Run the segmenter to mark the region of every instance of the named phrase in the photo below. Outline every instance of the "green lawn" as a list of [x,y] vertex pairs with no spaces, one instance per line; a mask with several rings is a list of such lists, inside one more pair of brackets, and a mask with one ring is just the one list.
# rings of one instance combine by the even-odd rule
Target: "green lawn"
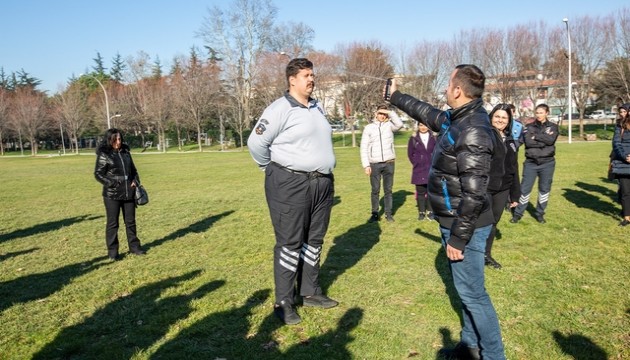
[[[104,240],[105,219],[100,186],[93,177],[94,156],[0,157],[0,359],[277,359],[436,359],[436,350],[459,340],[459,303],[453,289],[435,222],[417,221],[404,135],[398,137],[398,158],[394,188],[395,223],[366,224],[370,211],[369,180],[362,172],[357,149],[337,142],[336,199],[321,266],[321,284],[329,295],[342,303],[331,310],[298,308],[304,322],[294,327],[283,326],[273,316],[272,250],[274,239],[263,191],[263,176],[246,152],[141,154],[133,156],[152,201],[137,211],[139,235],[148,254],[145,258],[128,255],[116,263],[107,262]],[[486,271],[486,284],[499,315],[508,359],[630,359],[629,229],[617,227],[616,184],[605,181],[610,142],[576,142],[558,144],[557,167],[545,225],[538,224],[528,213],[519,224],[510,224],[506,215],[500,222],[501,237],[494,243],[494,256],[505,268]],[[122,251],[127,250],[121,228]]]

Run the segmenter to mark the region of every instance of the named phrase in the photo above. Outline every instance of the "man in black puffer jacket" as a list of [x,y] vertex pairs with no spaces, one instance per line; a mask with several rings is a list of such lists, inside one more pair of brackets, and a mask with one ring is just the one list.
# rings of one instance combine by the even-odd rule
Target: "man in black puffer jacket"
[[447,103],[452,109],[444,112],[426,103],[396,91],[395,81],[391,86],[390,102],[413,118],[440,134],[434,153],[429,178],[428,191],[431,204],[440,224],[443,244],[450,263],[455,287],[462,301],[464,325],[461,334],[461,342],[453,349],[442,349],[441,353],[447,357],[466,358],[505,359],[504,350],[497,315],[484,285],[484,257],[486,241],[494,220],[487,191],[492,169],[491,165],[495,149],[502,149],[495,136],[481,98],[485,83],[485,75],[476,65],[458,65],[452,73],[446,93]]

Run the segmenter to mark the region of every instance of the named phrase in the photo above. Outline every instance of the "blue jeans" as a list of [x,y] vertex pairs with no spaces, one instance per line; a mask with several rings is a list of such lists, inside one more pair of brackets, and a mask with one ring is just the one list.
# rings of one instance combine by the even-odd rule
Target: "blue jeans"
[[[493,305],[484,285],[484,260],[486,240],[493,226],[489,225],[475,229],[471,239],[466,246],[464,252],[464,259],[460,261],[449,261],[455,287],[462,302],[463,324],[461,335],[461,341],[471,348],[480,348],[483,360],[505,359],[504,351],[498,319]],[[446,248],[446,242],[450,237],[450,229],[440,227],[443,245]]]

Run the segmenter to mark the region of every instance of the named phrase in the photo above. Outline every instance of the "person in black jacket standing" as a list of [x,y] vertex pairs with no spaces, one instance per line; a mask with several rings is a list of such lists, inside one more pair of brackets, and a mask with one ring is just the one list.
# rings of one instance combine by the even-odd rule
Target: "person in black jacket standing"
[[547,119],[549,108],[546,104],[538,104],[535,109],[536,120],[532,123],[527,125],[523,136],[525,143],[525,160],[523,166],[523,175],[521,183],[521,195],[519,199],[519,204],[515,209],[513,216],[510,222],[515,223],[519,222],[523,215],[529,202],[532,189],[536,178],[538,178],[538,200],[536,208],[535,217],[538,222],[542,224],[546,222],[544,216],[548,203],[555,167],[555,143],[559,134],[558,126]]
[[516,141],[512,136],[511,125],[513,121],[511,108],[511,104],[499,104],[494,107],[489,116],[492,125],[500,135],[502,141],[505,146],[505,156],[503,170],[504,174],[500,182],[489,182],[488,191],[492,198],[492,207],[494,218],[494,225],[486,241],[485,261],[485,265],[498,269],[502,267],[492,256],[492,248],[497,229],[497,225],[501,218],[506,202],[511,210],[519,203],[508,199],[518,199],[520,196],[520,185],[519,181],[517,157],[518,146]]
[[106,230],[106,244],[109,258],[114,261],[119,259],[118,249],[119,245],[118,235],[119,223],[119,217],[121,210],[126,228],[127,239],[130,252],[137,255],[144,255],[139,238],[137,237],[135,213],[136,207],[134,196],[136,187],[139,182],[138,172],[133,162],[129,148],[123,141],[122,135],[115,127],[107,130],[104,141],[96,150],[97,158],[94,172],[96,180],[100,182],[103,186],[102,194],[105,206],[107,219]]
[[506,359],[497,314],[484,285],[484,259],[486,240],[491,230],[494,219],[487,190],[488,183],[492,180],[492,165],[495,151],[504,151],[491,125],[481,97],[485,87],[485,75],[476,65],[459,65],[452,72],[446,92],[447,104],[453,109],[442,111],[428,104],[396,90],[396,82],[392,82],[390,102],[413,118],[440,134],[434,151],[428,186],[429,199],[440,226],[442,241],[451,269],[454,285],[462,302],[463,325],[460,342],[452,349],[441,349],[440,354],[449,358]]

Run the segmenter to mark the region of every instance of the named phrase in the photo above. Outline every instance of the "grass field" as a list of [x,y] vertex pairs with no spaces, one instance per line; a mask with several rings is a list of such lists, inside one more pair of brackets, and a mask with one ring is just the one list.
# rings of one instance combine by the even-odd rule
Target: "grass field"
[[[326,292],[342,304],[333,309],[298,308],[303,320],[298,326],[283,326],[273,315],[272,249],[274,240],[263,191],[263,176],[246,152],[139,154],[133,156],[151,200],[137,215],[139,235],[148,254],[145,258],[128,255],[118,262],[107,262],[104,240],[104,211],[99,184],[93,179],[94,156],[0,157],[0,359],[406,359],[436,359],[436,350],[459,341],[459,302],[452,286],[436,222],[418,221],[405,146],[399,146],[394,191],[395,223],[366,224],[370,211],[369,181],[361,169],[357,147],[337,147],[336,198],[321,265],[321,283]],[[617,184],[604,180],[611,142],[578,142],[558,144],[557,167],[545,225],[538,224],[528,213],[519,224],[510,224],[506,213],[499,226],[501,234],[494,247],[494,256],[505,268],[486,271],[486,284],[499,315],[508,359],[630,359],[629,231],[617,226],[620,207],[615,201]],[[124,229],[120,229],[121,250],[126,251]],[[396,142],[406,145],[406,134]]]

